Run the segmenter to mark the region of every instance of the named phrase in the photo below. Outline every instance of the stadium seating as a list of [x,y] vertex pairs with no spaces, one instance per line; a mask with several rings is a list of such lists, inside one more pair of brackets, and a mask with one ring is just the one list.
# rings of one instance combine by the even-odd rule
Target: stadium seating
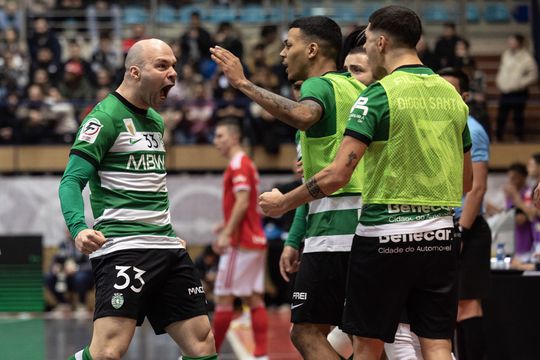
[[123,22],[128,25],[135,24],[144,23],[148,21],[148,13],[143,7],[139,6],[130,6],[124,8],[123,17]]
[[421,12],[422,19],[427,23],[441,23],[451,21],[455,20],[454,19],[453,15],[445,3],[431,3],[430,4],[426,4],[423,8]]
[[156,22],[159,24],[174,24],[177,20],[178,22],[177,14],[177,10],[174,8],[170,6],[165,5],[161,5],[157,8],[156,15]]
[[468,23],[478,23],[480,20],[481,16],[479,8],[477,3],[467,3],[466,6],[466,19]]
[[506,23],[510,21],[510,13],[506,4],[502,3],[486,3],[484,10],[484,18],[487,23]]
[[208,18],[206,9],[204,7],[196,5],[188,5],[180,8],[178,14],[180,22],[184,23],[185,24],[189,23],[191,15],[194,12],[198,12],[201,16],[202,21],[206,21]]
[[239,20],[245,23],[261,23],[266,21],[269,15],[265,7],[258,5],[250,5],[242,8],[239,12]]
[[216,6],[211,8],[208,20],[213,23],[228,22],[234,22],[237,16],[236,9],[237,8],[231,7],[220,6]]

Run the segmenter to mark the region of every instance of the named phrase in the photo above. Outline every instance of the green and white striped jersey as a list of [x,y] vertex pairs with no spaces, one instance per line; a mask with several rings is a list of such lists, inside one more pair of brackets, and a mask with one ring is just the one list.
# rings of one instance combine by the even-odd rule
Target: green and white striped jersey
[[177,248],[182,247],[171,226],[168,195],[166,183],[165,150],[163,141],[164,123],[160,115],[153,109],[143,110],[134,106],[117,93],[111,93],[87,115],[80,128],[70,153],[82,157],[94,165],[97,170],[96,175],[89,180],[91,206],[95,220],[94,229],[103,232],[108,242],[91,256],[95,257],[118,250],[138,248]]

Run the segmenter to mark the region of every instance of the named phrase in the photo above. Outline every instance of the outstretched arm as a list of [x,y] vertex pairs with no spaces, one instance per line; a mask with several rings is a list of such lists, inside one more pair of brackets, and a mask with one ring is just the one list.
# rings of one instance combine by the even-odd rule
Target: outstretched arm
[[217,46],[210,49],[212,60],[214,60],[222,70],[232,86],[239,90],[270,113],[275,117],[285,123],[299,130],[307,130],[319,120],[323,114],[323,110],[317,102],[310,100],[306,100],[299,102],[294,101],[260,87],[254,84],[246,78],[240,60],[234,55],[226,49]]

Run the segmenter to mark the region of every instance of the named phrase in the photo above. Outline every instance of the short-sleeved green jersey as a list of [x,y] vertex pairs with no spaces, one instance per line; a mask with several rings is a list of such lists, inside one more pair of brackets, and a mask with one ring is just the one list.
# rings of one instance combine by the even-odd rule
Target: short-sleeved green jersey
[[[300,101],[311,100],[316,102],[321,106],[323,113],[318,121],[306,131],[302,132],[300,138],[304,175],[305,180],[310,178],[332,162],[343,139],[343,134],[351,108],[358,96],[365,87],[355,79],[348,72],[330,72],[318,77],[312,77],[302,83]],[[328,252],[349,251],[361,208],[361,168],[353,174],[350,183],[331,196],[310,202],[307,210],[304,253],[315,252]]]
[[96,175],[89,180],[91,206],[95,220],[94,229],[103,232],[108,241],[102,248],[92,254],[92,258],[117,250],[137,248],[163,248],[178,247],[179,243],[171,226],[168,195],[166,183],[165,150],[163,139],[164,123],[160,115],[153,109],[143,110],[134,106],[117,93],[111,93],[87,115],[80,128],[70,153],[82,157],[94,165],[97,170]]
[[[445,98],[435,96],[431,98],[395,98],[394,107],[390,106],[387,92],[382,83],[378,82],[368,87],[360,96],[351,112],[345,134],[354,137],[368,145],[374,144],[379,147],[385,147],[390,137],[394,136],[394,141],[403,141],[395,138],[399,132],[395,124],[391,124],[392,112],[407,111],[402,109],[411,109],[415,112],[429,112],[430,107],[445,111],[454,111],[457,117],[456,122],[464,124],[461,141],[463,147],[462,151],[467,152],[471,146],[470,134],[466,125],[466,111],[457,93]],[[361,228],[364,236],[373,236],[388,232],[405,230],[406,227],[414,231],[438,226],[442,223],[451,225],[452,206],[434,206],[437,204],[393,204],[372,202],[366,197],[357,234]],[[407,75],[412,74],[418,78],[433,76],[434,74],[430,69],[422,66],[408,66],[396,69],[404,75],[402,81],[410,81]],[[381,180],[376,176],[369,175],[375,170],[366,165],[366,177],[365,182],[375,186],[379,186],[374,181]],[[365,156],[369,156],[369,146]],[[403,146],[410,146],[404,141]],[[399,103],[407,100],[406,104]],[[436,101],[433,105],[430,101]],[[414,178],[415,174],[409,175]]]

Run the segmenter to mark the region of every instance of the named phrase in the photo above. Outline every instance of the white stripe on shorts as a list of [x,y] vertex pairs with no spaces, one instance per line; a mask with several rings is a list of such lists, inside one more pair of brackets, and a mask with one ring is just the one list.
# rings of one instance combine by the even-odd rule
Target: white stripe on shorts
[[310,237],[305,239],[305,243],[303,253],[326,252],[350,252],[354,235],[355,234],[348,234],[344,235],[326,235]]

